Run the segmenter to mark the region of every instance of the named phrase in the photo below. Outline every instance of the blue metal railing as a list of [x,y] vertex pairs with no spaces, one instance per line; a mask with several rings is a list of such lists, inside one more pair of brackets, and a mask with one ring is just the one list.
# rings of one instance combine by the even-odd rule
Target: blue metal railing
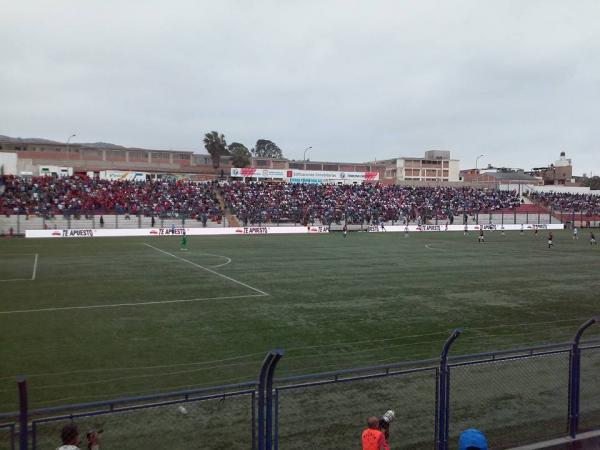
[[34,409],[28,409],[27,384],[25,377],[18,377],[20,408],[18,412],[0,414],[0,421],[6,421],[7,425],[0,425],[0,429],[9,429],[11,437],[11,449],[14,449],[17,435],[20,450],[27,450],[30,440],[33,450],[38,446],[38,428],[42,424],[87,417],[102,416],[190,402],[199,402],[221,398],[248,398],[251,405],[251,441],[253,450],[277,450],[279,443],[279,431],[282,420],[280,416],[281,392],[330,385],[342,385],[353,382],[407,376],[411,374],[428,374],[436,381],[431,394],[435,407],[433,428],[431,432],[437,450],[448,450],[450,399],[453,383],[450,377],[452,370],[467,366],[503,364],[554,355],[568,355],[568,411],[564,412],[568,420],[568,435],[576,438],[578,431],[581,383],[581,351],[600,350],[600,340],[591,340],[580,342],[584,331],[598,320],[594,317],[581,326],[572,342],[545,345],[465,355],[449,356],[451,345],[460,336],[460,330],[454,330],[444,345],[440,358],[371,366],[275,378],[275,368],[284,355],[282,350],[272,350],[265,357],[257,380],[247,382],[149,395]]

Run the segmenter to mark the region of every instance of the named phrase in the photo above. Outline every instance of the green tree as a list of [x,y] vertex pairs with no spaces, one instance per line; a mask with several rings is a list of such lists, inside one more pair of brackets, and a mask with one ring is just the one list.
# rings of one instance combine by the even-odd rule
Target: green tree
[[283,153],[281,149],[273,142],[269,140],[259,139],[256,143],[256,147],[252,149],[252,153],[254,157],[277,159],[283,158]]
[[223,134],[220,134],[216,131],[212,131],[205,134],[204,140],[203,140],[205,148],[210,155],[212,160],[213,166],[216,170],[220,165],[220,160],[221,156],[225,155],[229,155],[225,138]]
[[599,176],[587,177],[584,174],[584,177],[581,181],[583,185],[583,186],[590,187],[591,190],[600,190],[600,178]]
[[233,166],[237,168],[242,168],[250,166],[252,156],[250,152],[244,145],[240,143],[235,142],[230,144],[228,148],[230,153],[233,157]]

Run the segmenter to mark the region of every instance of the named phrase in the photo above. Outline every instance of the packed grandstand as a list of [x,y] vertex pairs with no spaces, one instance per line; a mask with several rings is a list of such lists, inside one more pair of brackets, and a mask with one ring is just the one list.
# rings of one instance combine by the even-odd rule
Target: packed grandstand
[[[6,216],[18,214],[51,218],[58,215],[99,214],[130,214],[165,218],[182,216],[203,221],[219,221],[227,210],[245,224],[285,222],[330,224],[344,222],[353,224],[423,220],[441,220],[453,223],[454,218],[484,212],[489,213],[519,208],[525,200],[516,191],[462,187],[423,187],[371,184],[338,185],[328,184],[318,185],[228,181],[198,183],[182,180],[159,180],[140,182],[123,180],[111,181],[78,176],[61,178],[45,177],[24,178],[11,176],[2,176],[0,186],[4,193],[0,198],[0,212]],[[600,195],[545,192],[528,192],[527,201],[560,212],[579,212],[591,215],[600,214]]]

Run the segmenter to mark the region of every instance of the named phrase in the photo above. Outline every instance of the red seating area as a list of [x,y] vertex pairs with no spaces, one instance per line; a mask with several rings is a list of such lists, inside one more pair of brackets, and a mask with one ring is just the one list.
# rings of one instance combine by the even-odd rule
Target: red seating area
[[196,183],[188,181],[154,181],[138,182],[122,180],[114,181],[94,179],[86,177],[68,177],[64,178],[38,177],[27,179],[4,175],[0,180],[0,213],[6,215],[17,214],[36,215],[50,217],[59,214],[65,215],[110,213],[115,214],[134,214],[153,215],[164,217],[183,215],[194,218],[204,215],[214,221],[220,220],[222,213],[211,183]]

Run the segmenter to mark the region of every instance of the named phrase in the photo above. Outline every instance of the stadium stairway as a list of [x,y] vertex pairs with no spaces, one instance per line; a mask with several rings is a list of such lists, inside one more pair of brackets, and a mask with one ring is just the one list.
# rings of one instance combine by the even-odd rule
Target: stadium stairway
[[217,189],[213,189],[220,206],[220,207],[223,212],[225,218],[230,227],[241,227],[240,223],[236,216],[232,214],[226,207],[221,192]]

